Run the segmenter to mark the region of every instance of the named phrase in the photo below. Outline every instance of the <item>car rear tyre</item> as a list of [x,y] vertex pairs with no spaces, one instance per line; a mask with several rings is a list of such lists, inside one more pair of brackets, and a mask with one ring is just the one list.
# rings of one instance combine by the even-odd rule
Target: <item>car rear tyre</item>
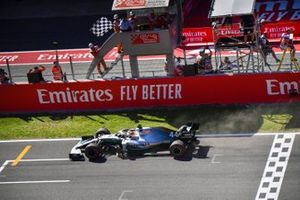
[[92,143],[88,145],[87,145],[85,149],[85,154],[88,159],[93,160],[97,159],[101,157],[100,152],[99,146],[96,144]]
[[183,141],[179,140],[176,140],[171,144],[169,149],[171,154],[174,158],[178,158],[183,156],[185,153],[187,148],[186,147],[186,146]]
[[96,138],[102,135],[108,135],[112,133],[106,128],[101,128],[99,129],[98,129],[95,135]]

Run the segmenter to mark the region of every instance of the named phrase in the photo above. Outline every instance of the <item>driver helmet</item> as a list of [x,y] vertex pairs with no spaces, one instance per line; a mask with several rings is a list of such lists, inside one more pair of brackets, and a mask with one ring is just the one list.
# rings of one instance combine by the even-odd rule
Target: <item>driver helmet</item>
[[134,129],[130,129],[127,131],[127,135],[130,136],[135,136],[136,134],[136,130]]
[[135,129],[129,129],[127,133],[127,136],[132,140],[138,140],[139,138],[139,134],[137,130]]

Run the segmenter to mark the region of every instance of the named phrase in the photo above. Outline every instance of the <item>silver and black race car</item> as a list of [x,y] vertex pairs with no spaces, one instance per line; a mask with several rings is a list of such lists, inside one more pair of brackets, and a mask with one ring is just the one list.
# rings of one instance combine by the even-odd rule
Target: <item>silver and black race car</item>
[[183,125],[176,131],[162,127],[143,127],[139,124],[137,128],[129,129],[123,129],[115,134],[111,134],[109,130],[105,128],[100,128],[95,135],[87,136],[83,136],[79,142],[73,147],[69,155],[70,160],[74,161],[79,160],[85,160],[84,154],[91,161],[100,159],[105,157],[108,155],[117,155],[121,158],[125,159],[129,156],[139,155],[143,155],[146,153],[154,153],[162,151],[170,151],[170,153],[175,159],[184,156],[189,146],[195,146],[200,143],[195,136],[196,131],[199,127],[199,124],[193,123],[189,123],[184,125]]

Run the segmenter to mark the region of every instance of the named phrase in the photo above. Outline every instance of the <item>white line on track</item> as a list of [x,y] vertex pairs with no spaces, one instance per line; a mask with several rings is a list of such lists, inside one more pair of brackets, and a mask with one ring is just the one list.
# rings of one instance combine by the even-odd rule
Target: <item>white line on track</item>
[[287,132],[283,133],[247,133],[231,134],[206,134],[196,135],[196,137],[201,138],[209,138],[226,137],[243,137],[260,136],[272,136],[280,134],[289,134],[300,135],[300,132]]
[[22,162],[44,162],[59,161],[68,161],[71,159],[67,158],[50,158],[48,159],[23,159],[19,161]]
[[5,168],[11,161],[7,160],[2,164],[2,166],[0,168],[0,175],[1,173]]
[[212,164],[218,164],[222,162],[216,161],[216,157],[223,156],[223,154],[214,154],[211,161]]
[[[241,137],[260,136],[269,136],[281,134],[291,134],[300,135],[300,132],[287,132],[283,133],[248,133],[230,134],[202,134],[196,135],[196,137],[201,138],[206,138],[223,137]],[[81,139],[82,138],[58,138],[56,139],[30,139],[12,140],[0,140],[0,144],[3,143],[13,143],[30,142],[51,142],[70,141],[77,141]]]
[[[195,136],[200,138],[204,138],[224,137],[241,137],[260,136],[266,136],[282,134],[291,134],[300,135],[300,132],[288,132],[284,133],[248,133],[230,134],[200,134]],[[70,141],[77,141],[81,139],[82,138],[57,138],[55,139],[29,139],[11,140],[0,140],[0,144],[3,143],[9,143],[34,142],[51,142]]]
[[295,137],[295,134],[280,134],[275,136],[273,142],[266,164],[261,180],[260,185],[257,192],[255,200],[270,200],[268,199],[276,200],[278,199],[280,190],[288,163]]
[[[21,162],[44,162],[59,161],[69,161],[69,158],[51,158],[47,159],[23,159],[19,161]],[[6,160],[2,165],[0,168],[0,175],[1,173],[9,163],[13,162],[15,160]]]
[[128,199],[123,199],[123,197],[124,197],[126,193],[131,193],[134,191],[130,190],[124,190],[124,192],[123,190],[121,194],[118,199],[119,200],[126,200]]
[[[18,181],[0,182],[0,185],[4,185],[19,184],[29,184],[46,183],[66,183],[71,181],[69,180],[43,180],[41,181]],[[69,158],[51,158],[47,159],[23,159],[19,161],[21,162],[42,162],[59,161],[69,161]],[[13,162],[15,160],[6,160],[0,168],[0,175],[1,173],[9,163]]]
[[67,183],[71,181],[69,180],[44,180],[42,181],[22,181],[6,182],[0,182],[0,185],[18,184],[31,184],[46,183]]

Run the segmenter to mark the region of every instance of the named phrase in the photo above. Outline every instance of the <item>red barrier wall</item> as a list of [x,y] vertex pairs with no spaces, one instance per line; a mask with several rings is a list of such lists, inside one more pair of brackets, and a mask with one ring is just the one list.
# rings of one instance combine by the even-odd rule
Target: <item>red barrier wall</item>
[[291,96],[288,91],[294,89],[299,92],[300,82],[300,73],[275,73],[269,74],[264,74],[217,75],[170,78],[141,79],[94,81],[85,81],[61,83],[28,84],[0,85],[1,96],[0,103],[0,112],[3,114],[12,113],[33,112],[37,113],[42,112],[73,111],[71,112],[117,109],[142,108],[169,106],[183,106],[207,104],[241,104],[264,103],[287,102],[300,102],[300,95],[296,96]]

